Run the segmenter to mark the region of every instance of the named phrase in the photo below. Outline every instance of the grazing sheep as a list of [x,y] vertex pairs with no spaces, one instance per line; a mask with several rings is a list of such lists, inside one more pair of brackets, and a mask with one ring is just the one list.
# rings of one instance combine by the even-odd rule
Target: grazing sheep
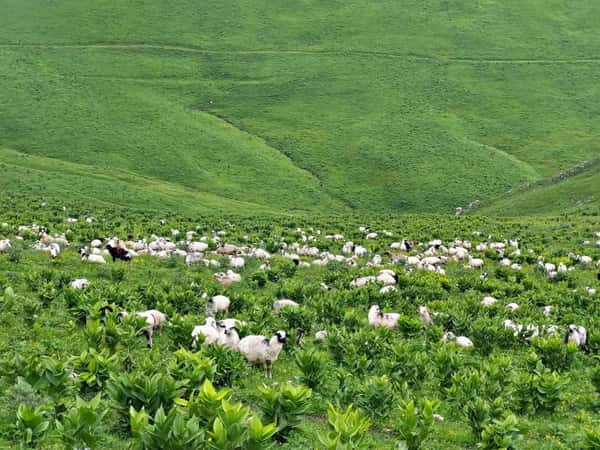
[[277,359],[284,345],[288,339],[285,331],[279,330],[269,339],[261,335],[252,335],[244,337],[239,343],[239,350],[250,364],[260,364],[264,365],[267,378],[272,378],[272,365]]
[[224,286],[228,286],[234,283],[241,281],[241,276],[231,270],[227,270],[227,272],[220,272],[213,275],[218,282]]
[[484,263],[483,259],[479,258],[475,258],[469,257],[469,267],[473,269],[482,269],[484,264]]
[[364,277],[360,277],[354,280],[350,283],[350,287],[355,288],[361,287],[373,282],[374,282],[378,279],[374,276],[366,276]]
[[238,247],[234,245],[228,244],[221,244],[219,248],[216,251],[217,254],[222,255],[236,255],[241,253],[241,249]]
[[87,279],[83,278],[84,279],[76,279],[71,282],[70,285],[72,288],[81,290],[86,288],[89,286],[89,282]]
[[295,308],[300,307],[298,303],[288,299],[280,299],[282,300],[277,300],[273,302],[274,312],[275,314],[279,314],[279,313],[283,308],[287,308],[291,307]]
[[216,323],[215,319],[211,317],[207,317],[204,325],[198,325],[194,327],[191,334],[192,338],[192,342],[191,346],[193,349],[197,349],[198,338],[200,335],[204,335],[204,340],[203,345],[208,346],[214,343],[218,342],[220,333]]
[[493,297],[491,297],[487,296],[482,299],[480,303],[484,306],[487,307],[489,307],[496,303],[497,301],[498,300]]
[[101,247],[102,243],[103,242],[99,239],[93,239],[90,245],[93,248],[97,248]]
[[398,280],[398,277],[395,272],[385,269],[381,270],[379,274],[376,278],[377,281],[384,284],[385,285],[393,285],[397,284]]
[[230,266],[234,268],[243,268],[245,265],[245,261],[243,257],[238,257],[230,256]]
[[390,328],[396,328],[401,314],[395,313],[382,313],[380,307],[377,305],[372,305],[369,311],[368,316],[368,320],[370,325],[374,327],[380,326]]
[[185,257],[185,265],[190,266],[194,264],[198,264],[202,262],[203,260],[203,253],[197,252],[190,252],[192,253],[188,253]]
[[108,243],[105,248],[107,249],[114,263],[118,259],[129,262],[131,262],[132,258],[127,249],[122,247],[118,245],[115,247]]
[[454,343],[460,346],[465,348],[472,347],[474,346],[473,342],[468,338],[464,336],[456,336],[451,332],[447,332],[443,335],[442,342],[447,343]]
[[565,337],[565,343],[575,343],[579,347],[585,349],[587,348],[587,330],[583,326],[579,326],[571,323],[568,327],[567,333]]
[[[165,314],[158,310],[154,309],[135,313],[136,317],[144,318],[146,322],[146,326],[142,333],[146,336],[148,349],[153,347],[153,333],[161,328],[162,324],[166,322],[167,318]],[[118,316],[123,317],[129,316],[127,312],[120,312]]]
[[216,295],[209,299],[207,303],[207,315],[214,317],[217,313],[222,312],[227,313],[229,309],[231,302],[229,298],[223,295]]
[[429,325],[433,324],[433,320],[432,319],[429,311],[427,307],[425,306],[419,306],[418,309],[419,314],[421,321],[424,325]]
[[519,305],[515,303],[510,303],[506,305],[506,308],[510,310],[510,311],[514,311],[519,308]]
[[397,290],[396,286],[392,285],[385,285],[379,291],[379,293],[380,295],[384,295],[389,293],[394,292]]

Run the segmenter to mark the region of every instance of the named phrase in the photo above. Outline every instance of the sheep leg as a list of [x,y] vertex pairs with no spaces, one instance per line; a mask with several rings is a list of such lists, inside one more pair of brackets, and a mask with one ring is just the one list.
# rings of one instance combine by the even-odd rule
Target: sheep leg
[[272,379],[272,361],[266,361],[267,373],[267,378]]
[[147,345],[150,350],[153,346],[152,334],[149,330],[145,330],[144,333],[146,337],[147,341]]

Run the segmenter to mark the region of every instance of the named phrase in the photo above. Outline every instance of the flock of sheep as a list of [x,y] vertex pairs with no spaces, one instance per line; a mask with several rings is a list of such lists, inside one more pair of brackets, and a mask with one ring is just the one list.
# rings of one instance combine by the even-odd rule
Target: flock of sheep
[[[301,239],[291,244],[281,243],[279,257],[288,258],[298,267],[325,266],[333,262],[368,268],[380,268],[377,274],[358,277],[350,283],[349,289],[357,289],[370,284],[381,286],[380,294],[385,295],[398,289],[397,269],[409,273],[418,270],[424,270],[445,274],[445,266],[450,260],[462,264],[465,268],[481,271],[480,279],[487,280],[485,251],[494,251],[498,256],[500,266],[520,272],[523,266],[510,260],[524,252],[518,240],[498,241],[483,240],[478,232],[472,234],[481,241],[474,245],[470,240],[458,239],[446,243],[437,238],[424,244],[405,239],[392,243],[384,254],[373,254],[364,246],[346,240],[342,234],[320,236],[320,231],[297,229]],[[266,270],[273,255],[261,247],[249,245],[235,245],[224,242],[225,232],[214,232],[212,236],[203,236],[197,239],[195,231],[188,231],[184,235],[177,230],[171,230],[171,237],[151,236],[149,240],[123,241],[117,238],[95,239],[78,250],[83,263],[105,264],[108,257],[130,263],[134,258],[145,256],[163,258],[177,256],[183,258],[188,266],[199,264],[215,269],[220,268],[226,260],[229,267],[223,267],[224,271],[214,273],[214,280],[225,288],[243,279],[237,271],[244,269],[247,258],[258,258],[261,262],[260,270]],[[280,329],[270,337],[259,335],[239,336],[240,321],[227,316],[230,309],[231,300],[223,294],[209,297],[205,294],[207,307],[205,323],[194,327],[190,337],[192,347],[196,348],[201,340],[204,346],[219,345],[229,350],[240,352],[249,363],[263,365],[268,377],[272,377],[272,367],[288,338],[288,334]],[[50,234],[43,226],[18,226],[15,239],[22,239],[19,233],[28,232],[38,234],[38,241],[32,246],[35,250],[47,252],[51,258],[58,258],[62,248],[70,245],[64,234]],[[537,264],[550,281],[555,280],[559,274],[574,270],[576,265],[591,267],[595,263],[590,256],[569,254],[571,266],[561,262],[557,265],[547,262],[540,255]],[[133,313],[146,321],[146,326],[143,331],[149,347],[153,344],[152,335],[168,323],[167,315],[154,309]],[[392,312],[383,312],[378,305],[370,305],[367,315],[369,325],[373,327],[397,328],[400,314]],[[560,327],[553,325],[542,328],[534,324],[522,325],[506,318],[503,323],[504,327],[531,338],[544,334],[561,333]],[[571,342],[584,350],[587,345],[587,331],[582,325],[570,324],[565,331],[565,342]],[[339,254],[321,250],[313,244],[317,236],[342,243]],[[474,344],[467,336],[457,336],[449,329],[444,335],[441,341],[472,348]],[[423,325],[428,326],[434,323],[436,314],[421,304],[416,311]],[[279,314],[283,308],[299,308],[299,303],[289,299],[276,299],[273,304],[273,314]],[[366,241],[377,240],[381,234],[390,239],[394,234],[385,230],[379,233],[362,226],[360,230]],[[72,279],[71,287],[84,290],[90,284],[87,279]],[[8,252],[12,245],[10,240],[4,238],[0,243],[0,253]],[[497,299],[488,296],[481,300],[481,307],[489,307],[497,303]],[[328,330],[320,330],[314,336],[315,340],[324,340]],[[512,302],[505,305],[508,311],[517,310],[520,306]],[[553,306],[548,304],[542,308],[545,315],[549,315]],[[589,294],[594,295],[595,289],[585,287]],[[321,283],[322,290],[329,290],[327,284]],[[118,316],[125,317],[128,313],[119,311]]]

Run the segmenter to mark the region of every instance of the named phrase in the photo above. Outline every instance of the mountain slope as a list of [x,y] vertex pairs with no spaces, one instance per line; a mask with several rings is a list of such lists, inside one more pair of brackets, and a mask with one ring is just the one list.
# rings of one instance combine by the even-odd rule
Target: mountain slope
[[202,193],[282,211],[450,211],[475,199],[488,200],[521,184],[542,180],[598,154],[600,139],[595,132],[600,101],[600,38],[592,31],[600,6],[591,1],[579,2],[576,8],[558,1],[486,1],[452,5],[441,1],[384,1],[376,3],[304,0],[299,2],[207,1],[201,5],[188,0],[117,1],[65,0],[58,4],[21,0],[0,0],[0,7],[9,13],[0,16],[0,78],[6,89],[0,90],[0,145],[26,153],[107,170],[116,168]]

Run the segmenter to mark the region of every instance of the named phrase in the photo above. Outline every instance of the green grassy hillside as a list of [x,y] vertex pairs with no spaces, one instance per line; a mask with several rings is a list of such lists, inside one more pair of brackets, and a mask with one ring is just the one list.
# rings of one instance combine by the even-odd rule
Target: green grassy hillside
[[[600,8],[597,2],[581,1],[576,6],[557,1],[480,1],[461,4],[438,1],[382,1],[375,4],[358,1],[243,1],[233,2],[64,0],[58,3],[24,0],[0,0],[0,76],[3,88],[0,92],[0,145],[27,154],[45,157],[82,167],[81,179],[95,170],[107,177],[104,185],[85,193],[93,203],[120,196],[119,203],[135,207],[155,207],[167,190],[173,203],[188,211],[190,198],[198,198],[198,209],[305,211],[450,211],[475,199],[487,200],[522,184],[544,179],[598,154],[599,137],[595,131],[599,107],[600,41],[594,27]],[[152,180],[156,189],[145,190],[144,195],[123,195],[141,188],[118,176],[110,183],[113,169]],[[18,192],[39,181],[26,171],[3,188]],[[43,186],[48,194],[69,197],[54,177]]]
[[574,175],[535,184],[496,199],[477,212],[484,214],[497,215],[538,215],[573,214],[600,215],[600,161],[596,161]]

